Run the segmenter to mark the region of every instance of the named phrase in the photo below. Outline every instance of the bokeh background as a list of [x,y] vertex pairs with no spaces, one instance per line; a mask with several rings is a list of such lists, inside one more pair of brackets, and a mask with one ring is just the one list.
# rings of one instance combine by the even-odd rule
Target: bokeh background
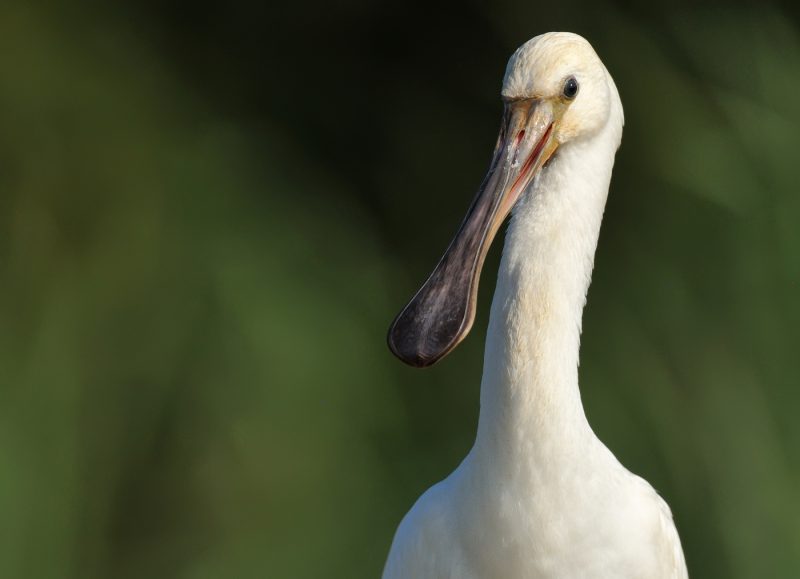
[[800,576],[800,162],[800,24],[796,10],[773,5],[730,7],[599,2],[321,2],[132,2],[4,0],[0,6],[0,578],[366,578],[379,576],[396,524],[421,492],[453,469],[471,446],[476,428],[482,349],[499,249],[495,246],[485,271],[476,328],[462,347],[433,369],[415,372],[393,359],[383,343],[388,324],[436,262],[457,226],[488,164],[502,110],[498,96],[506,59],[519,44],[544,30],[573,30],[589,38],[617,81],[627,115],[585,316],[581,379],[588,416],[598,434],[627,466],[648,479],[672,506],[694,578],[794,578]]

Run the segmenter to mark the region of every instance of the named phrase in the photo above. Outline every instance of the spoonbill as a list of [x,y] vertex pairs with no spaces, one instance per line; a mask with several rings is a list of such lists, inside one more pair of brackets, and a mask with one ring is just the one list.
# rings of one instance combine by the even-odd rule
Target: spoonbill
[[669,507],[646,481],[625,469],[593,432],[585,416],[577,381],[582,316],[615,155],[622,137],[623,111],[616,85],[588,41],[572,33],[547,33],[527,41],[509,59],[502,87],[505,114],[489,170],[457,234],[427,281],[393,322],[388,335],[389,348],[405,363],[419,367],[432,365],[458,345],[473,324],[479,275],[489,244],[507,215],[512,212],[490,315],[481,386],[479,422],[474,446],[454,472],[423,494],[398,526],[383,573],[384,579],[480,579],[587,578],[676,579],[688,577],[683,553]]

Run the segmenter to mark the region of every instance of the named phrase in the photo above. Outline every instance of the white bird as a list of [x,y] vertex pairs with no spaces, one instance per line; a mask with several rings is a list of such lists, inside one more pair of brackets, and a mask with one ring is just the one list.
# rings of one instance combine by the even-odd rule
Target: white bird
[[548,33],[529,40],[510,57],[503,82],[504,118],[491,167],[456,236],[429,279],[395,320],[387,338],[394,353],[410,365],[429,366],[454,348],[468,332],[473,322],[478,275],[491,239],[513,207],[492,306],[484,358],[479,425],[475,445],[453,473],[422,495],[398,527],[383,573],[384,579],[687,578],[687,572],[679,538],[668,506],[645,480],[627,471],[595,435],[585,417],[578,384],[579,347],[582,315],[615,155],[622,137],[623,111],[615,84],[588,41],[572,33]]

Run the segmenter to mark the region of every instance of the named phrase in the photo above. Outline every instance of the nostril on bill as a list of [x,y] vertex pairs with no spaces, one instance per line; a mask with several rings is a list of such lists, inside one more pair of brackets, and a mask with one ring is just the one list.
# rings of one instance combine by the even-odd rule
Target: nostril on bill
[[518,160],[519,146],[525,135],[525,129],[519,131],[516,136],[514,142],[513,146],[513,150],[512,167],[518,167]]

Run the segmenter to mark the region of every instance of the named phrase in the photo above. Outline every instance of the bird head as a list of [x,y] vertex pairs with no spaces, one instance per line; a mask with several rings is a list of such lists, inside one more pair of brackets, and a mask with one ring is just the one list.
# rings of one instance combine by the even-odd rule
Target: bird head
[[[621,135],[622,111],[617,90],[608,72],[588,41],[577,34],[559,32],[544,34],[531,39],[516,50],[509,60],[506,70],[501,93],[507,108],[514,108],[523,102],[540,108],[538,115],[553,123],[554,128],[552,138],[558,145],[590,137],[600,130],[612,119],[618,119]],[[612,115],[612,107],[618,115]]]
[[501,93],[504,103],[504,113],[499,135],[489,170],[458,232],[428,280],[395,319],[388,333],[388,345],[396,356],[409,365],[420,367],[432,365],[452,350],[466,337],[474,321],[479,276],[488,248],[502,223],[542,169],[560,148],[593,136],[610,122],[618,123],[618,133],[621,138],[622,110],[614,83],[589,43],[580,36],[569,33],[549,33],[535,37],[523,45],[512,55],[507,66]]

